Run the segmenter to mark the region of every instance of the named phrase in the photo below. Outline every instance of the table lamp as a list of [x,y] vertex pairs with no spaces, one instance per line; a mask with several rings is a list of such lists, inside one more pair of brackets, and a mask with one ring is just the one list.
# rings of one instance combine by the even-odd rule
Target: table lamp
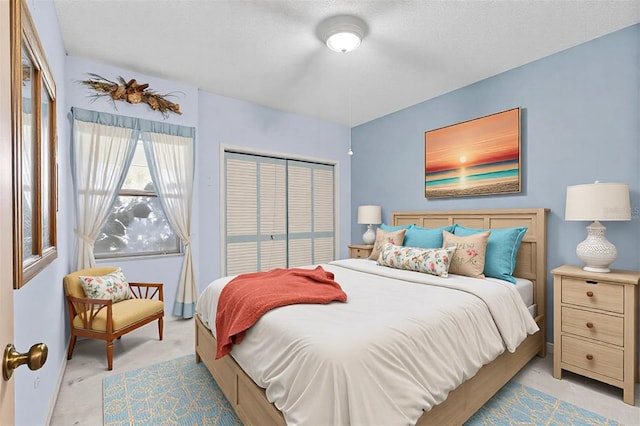
[[373,226],[381,223],[381,206],[373,205],[358,206],[357,224],[367,224],[368,226],[367,230],[363,236],[363,242],[368,245],[374,244],[376,236],[374,231]]
[[594,272],[610,272],[609,265],[614,262],[617,256],[617,251],[615,245],[608,241],[605,235],[606,228],[599,221],[627,221],[631,220],[629,189],[628,185],[623,183],[601,183],[597,181],[592,184],[587,184],[568,186],[566,196],[565,221],[593,221],[587,228],[587,238],[577,246],[576,251],[577,257],[585,263],[584,270]]

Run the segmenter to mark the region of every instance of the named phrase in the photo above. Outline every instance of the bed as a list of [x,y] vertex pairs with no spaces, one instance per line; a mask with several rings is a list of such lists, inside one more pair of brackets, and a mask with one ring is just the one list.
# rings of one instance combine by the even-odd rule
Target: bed
[[[530,283],[530,299],[527,308],[531,312],[539,330],[525,336],[513,350],[503,350],[500,355],[466,378],[441,401],[436,398],[437,403],[417,419],[416,424],[462,424],[487,401],[535,355],[545,356],[545,330],[546,236],[546,209],[512,209],[508,210],[480,210],[413,212],[397,212],[392,214],[392,226],[415,224],[428,229],[454,224],[458,224],[470,228],[505,228],[523,226],[528,228],[518,251],[515,276]],[[265,390],[256,384],[231,355],[215,360],[216,348],[215,337],[207,326],[211,321],[198,313],[195,320],[196,361],[205,364],[244,424],[286,424],[285,417],[267,398]],[[353,274],[364,272],[353,271],[350,261],[338,261],[336,265],[327,266],[337,271],[346,268]],[[319,395],[332,394],[330,390],[326,392],[315,392]],[[255,376],[254,367],[246,367]]]

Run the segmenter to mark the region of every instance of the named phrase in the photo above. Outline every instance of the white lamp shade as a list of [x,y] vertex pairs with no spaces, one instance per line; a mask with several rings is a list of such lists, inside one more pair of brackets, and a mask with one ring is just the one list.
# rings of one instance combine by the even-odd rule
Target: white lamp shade
[[623,183],[597,183],[567,186],[565,216],[565,220],[570,221],[627,221],[631,220],[629,189],[628,185]]
[[357,223],[370,225],[375,224],[381,224],[381,207],[374,205],[365,205],[363,206],[359,206],[358,209]]

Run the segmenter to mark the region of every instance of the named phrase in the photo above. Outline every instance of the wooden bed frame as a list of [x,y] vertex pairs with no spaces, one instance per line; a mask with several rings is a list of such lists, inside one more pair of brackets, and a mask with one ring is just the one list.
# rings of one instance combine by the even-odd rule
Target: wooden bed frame
[[[513,354],[507,351],[485,366],[473,377],[448,394],[447,399],[424,414],[418,421],[418,425],[437,424],[462,424],[478,410],[523,367],[536,355],[544,357],[546,353],[545,301],[546,297],[546,214],[549,209],[477,210],[412,212],[392,212],[392,225],[415,224],[427,228],[458,224],[472,228],[502,228],[527,225],[528,230],[519,249],[515,276],[531,280],[534,285],[533,301],[537,306],[537,314],[535,318],[540,330],[526,339]],[[211,332],[196,315],[195,324],[195,342],[196,362],[203,361],[241,420],[246,425],[286,425],[285,420],[281,412],[267,400],[265,391],[251,380],[230,355],[215,361],[216,341]]]

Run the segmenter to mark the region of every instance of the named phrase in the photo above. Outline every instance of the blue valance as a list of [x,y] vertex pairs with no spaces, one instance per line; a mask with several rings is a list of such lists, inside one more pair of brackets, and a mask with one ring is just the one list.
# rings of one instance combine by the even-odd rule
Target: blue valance
[[134,129],[142,133],[147,132],[166,134],[174,136],[189,137],[195,139],[195,127],[191,127],[137,118],[102,112],[87,110],[81,108],[71,107],[71,113],[74,120],[97,123],[103,125]]

